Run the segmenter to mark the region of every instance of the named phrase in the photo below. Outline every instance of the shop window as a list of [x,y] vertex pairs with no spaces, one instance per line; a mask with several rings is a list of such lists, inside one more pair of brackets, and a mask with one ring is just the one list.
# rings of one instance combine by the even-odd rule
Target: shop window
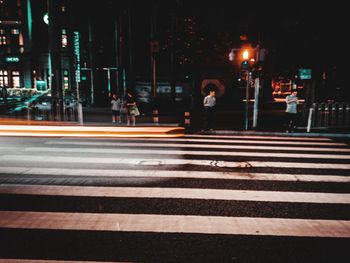
[[5,70],[0,70],[0,86],[8,86],[8,72]]
[[7,40],[6,36],[0,36],[0,45],[7,45]]
[[65,48],[67,47],[68,43],[68,38],[67,34],[66,29],[62,29],[62,33],[61,37],[62,47]]
[[21,32],[19,35],[19,45],[22,46],[24,45],[23,36],[23,35]]
[[19,71],[12,71],[12,87],[15,88],[20,88],[20,76]]
[[63,86],[64,90],[67,90],[69,87],[69,75],[68,70],[64,70],[63,82]]

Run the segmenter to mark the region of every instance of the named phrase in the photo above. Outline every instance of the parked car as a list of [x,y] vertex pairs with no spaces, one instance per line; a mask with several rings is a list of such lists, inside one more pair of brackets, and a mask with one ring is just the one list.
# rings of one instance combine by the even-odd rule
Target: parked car
[[44,95],[39,97],[35,100],[33,100],[31,104],[33,109],[35,108],[35,109],[39,111],[46,112],[51,111],[53,102],[52,100],[53,100],[51,96]]

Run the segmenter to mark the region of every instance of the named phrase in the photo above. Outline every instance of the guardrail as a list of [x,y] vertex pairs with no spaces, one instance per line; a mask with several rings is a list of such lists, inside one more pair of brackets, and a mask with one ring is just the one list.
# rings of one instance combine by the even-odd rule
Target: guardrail
[[332,103],[326,102],[320,103],[314,103],[312,107],[309,109],[308,126],[308,132],[312,128],[346,128],[350,127],[350,102],[335,102],[337,103],[331,102]]
[[[59,117],[56,112],[56,117],[53,111],[54,110],[40,110],[42,109],[28,107],[27,110],[27,119],[30,120],[47,120],[47,121],[60,119],[60,117]],[[76,106],[72,107],[64,107],[63,114],[63,121],[73,122],[77,122],[78,120],[78,111]]]

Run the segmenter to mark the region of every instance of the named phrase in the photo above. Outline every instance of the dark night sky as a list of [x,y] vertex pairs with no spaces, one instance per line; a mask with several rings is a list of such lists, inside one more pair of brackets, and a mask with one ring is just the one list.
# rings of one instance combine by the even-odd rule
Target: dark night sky
[[83,0],[75,0],[70,3],[76,8],[75,22],[86,28],[86,17],[92,17],[95,24],[97,42],[104,47],[106,54],[113,48],[113,17],[118,16],[131,4],[134,17],[134,36],[135,56],[138,64],[144,67],[149,67],[149,59],[147,53],[149,53],[150,25],[153,4],[157,2],[157,37],[163,45],[169,33],[171,14],[175,13],[178,17],[192,17],[196,23],[195,28],[197,35],[203,37],[202,46],[206,56],[213,61],[221,55],[224,60],[230,46],[237,48],[240,44],[239,35],[246,34],[250,43],[256,44],[258,40],[268,49],[270,61],[278,68],[289,68],[307,66],[329,67],[342,64],[342,57],[345,53],[345,42],[349,17],[346,13],[345,1],[311,2],[297,0],[291,1],[246,1],[222,0],[208,1],[182,0],[149,0],[137,1],[101,0],[92,2]]

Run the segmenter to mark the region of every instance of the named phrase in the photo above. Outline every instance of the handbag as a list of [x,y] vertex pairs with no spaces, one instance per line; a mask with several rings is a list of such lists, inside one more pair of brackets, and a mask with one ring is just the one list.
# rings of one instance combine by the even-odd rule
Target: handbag
[[133,106],[131,106],[130,109],[130,115],[133,116],[139,116],[140,114],[140,113],[137,106],[135,105]]

